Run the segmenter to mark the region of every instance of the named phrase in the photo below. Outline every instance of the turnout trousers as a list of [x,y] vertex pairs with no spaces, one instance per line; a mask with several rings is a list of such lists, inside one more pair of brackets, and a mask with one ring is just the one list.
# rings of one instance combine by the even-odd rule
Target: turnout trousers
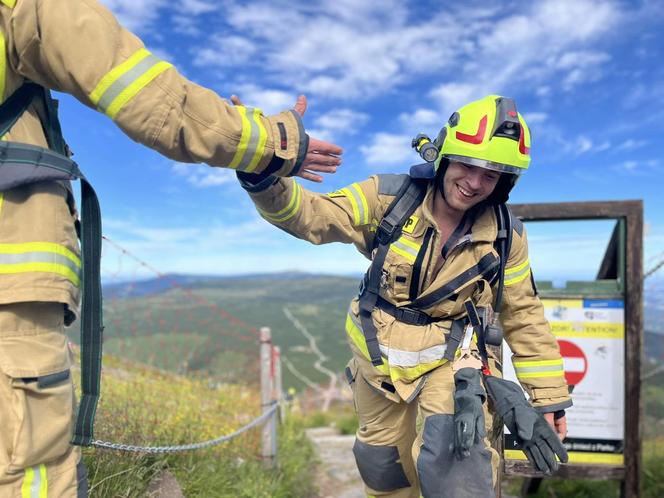
[[64,309],[62,303],[42,302],[0,304],[0,498],[79,498],[87,496],[87,476],[81,457],[80,448],[70,445],[76,404],[71,372],[72,356],[64,330]]
[[[477,442],[471,451],[471,455],[463,460],[456,460],[451,448],[453,440],[454,386],[453,371],[449,362],[428,373],[423,387],[415,399],[408,403],[401,401],[397,403],[384,397],[379,391],[364,380],[359,372],[351,383],[355,406],[359,419],[359,426],[353,451],[368,497],[411,498],[487,498],[495,496],[499,456],[486,439]],[[486,434],[492,434],[492,418],[484,403]]]

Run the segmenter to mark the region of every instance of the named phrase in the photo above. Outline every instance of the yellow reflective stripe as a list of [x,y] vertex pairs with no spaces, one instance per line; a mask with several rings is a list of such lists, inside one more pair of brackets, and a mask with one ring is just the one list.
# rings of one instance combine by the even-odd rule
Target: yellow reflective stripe
[[442,365],[449,360],[443,358],[433,362],[406,368],[398,367],[390,365],[390,376],[393,381],[404,379],[415,380],[430,371]]
[[520,272],[521,271],[526,268],[529,264],[529,260],[527,260],[515,267],[508,268],[505,270],[505,274],[508,275]]
[[89,95],[91,101],[98,109],[113,119],[127,102],[133,98],[138,92],[164,71],[172,66],[171,64],[160,60],[148,51],[142,47],[124,62],[107,73]]
[[149,56],[150,52],[143,48],[136,52],[125,61],[107,73],[101,80],[89,96],[93,104],[96,106],[103,95],[111,86],[121,76],[135,66],[142,60]]
[[[262,112],[259,108],[249,108],[242,106],[236,106],[241,119],[242,128],[240,141],[233,157],[229,165],[230,168],[237,169],[241,171],[253,172],[264,155],[267,138],[267,132],[261,120]],[[251,111],[251,121],[247,115],[247,111]]]
[[[371,360],[366,343],[363,332],[359,326],[355,323],[353,313],[349,310],[347,315],[345,327],[347,334],[352,342],[360,351],[365,358],[369,361]],[[389,375],[389,368],[387,364],[384,363],[379,366],[374,366],[379,372],[385,375]]]
[[284,222],[295,216],[299,210],[301,202],[301,186],[295,182],[292,195],[291,193],[291,198],[287,206],[275,213],[271,213],[258,208],[259,213],[268,220],[274,222]]
[[400,248],[395,244],[397,243],[394,243],[390,245],[390,250],[391,250],[408,260],[409,262],[414,263],[417,257]]
[[6,265],[0,264],[0,274],[14,274],[34,272],[42,272],[58,274],[66,278],[74,284],[74,285],[79,286],[80,282],[79,276],[70,269],[65,266],[54,263],[30,262],[32,263],[25,263]]
[[505,278],[504,285],[508,286],[516,284],[526,279],[530,274],[529,260],[527,260],[515,267],[507,268],[505,271]]
[[354,183],[348,188],[352,189],[359,199],[358,206],[361,206],[360,216],[360,220],[358,225],[365,225],[369,223],[369,209],[367,200],[363,192],[358,183]]
[[246,151],[251,133],[251,125],[246,115],[246,108],[242,106],[236,106],[241,118],[242,128],[240,141],[237,147],[234,157],[228,167],[234,169],[238,166]]
[[41,479],[40,484],[38,498],[47,498],[48,494],[48,483],[46,467],[43,463],[39,467],[40,475]]
[[558,365],[562,367],[563,363],[562,357],[561,359],[545,360],[518,361],[513,362],[514,367],[518,368],[542,366],[551,366]]
[[416,250],[417,251],[419,251],[421,247],[421,244],[417,244],[417,243],[410,240],[403,236],[398,239],[398,242],[404,245]]
[[30,252],[47,252],[57,254],[70,260],[76,267],[81,268],[81,260],[74,252],[59,244],[47,242],[30,242],[28,243],[0,244],[0,254],[20,254]]
[[34,472],[33,468],[27,468],[24,472],[24,477],[21,489],[21,498],[31,498],[31,493],[32,483],[34,479]]
[[252,159],[248,167],[244,170],[247,172],[253,172],[257,167],[265,152],[265,146],[267,139],[267,133],[265,128],[262,122],[261,117],[262,113],[260,109],[256,108],[253,112],[253,116],[254,122],[258,125],[259,133],[258,143]]
[[564,376],[564,369],[559,371],[541,372],[519,373],[516,374],[519,379],[536,378],[543,378],[560,377]]
[[[605,464],[614,465],[624,465],[624,454],[599,453],[568,451],[569,463]],[[524,452],[520,450],[504,450],[504,455],[505,459],[522,460],[528,460]]]
[[21,498],[47,498],[48,492],[48,484],[46,467],[43,463],[38,466],[27,468],[24,472],[24,479],[21,488]]
[[11,8],[14,8],[16,4],[16,0],[1,0],[2,2],[2,3]]
[[146,86],[160,74],[172,66],[169,62],[160,61],[143,74],[127,87],[122,92],[112,103],[107,110],[106,113],[109,117],[113,119],[125,104],[135,96],[139,93],[138,92]]
[[404,236],[403,236],[389,246],[391,250],[408,260],[410,263],[414,263],[417,257],[419,251],[422,245],[409,240]]
[[547,378],[564,376],[563,360],[561,359],[549,360],[524,361],[514,362],[515,373],[519,379],[534,378]]
[[356,226],[360,224],[360,209],[357,200],[349,188],[341,188],[340,192],[344,193],[346,197],[350,201],[353,213],[353,222]]
[[7,65],[6,56],[6,46],[4,37],[4,33],[0,32],[0,102],[4,102],[4,97],[6,81],[6,63]]

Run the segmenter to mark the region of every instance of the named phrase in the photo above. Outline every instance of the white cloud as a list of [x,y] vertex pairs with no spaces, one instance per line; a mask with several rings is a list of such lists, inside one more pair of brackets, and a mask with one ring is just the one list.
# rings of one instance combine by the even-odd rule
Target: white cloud
[[173,173],[177,176],[185,178],[187,182],[196,187],[203,188],[231,184],[237,181],[233,170],[222,168],[216,168],[198,164],[189,164],[177,163],[172,166]]
[[444,118],[439,112],[429,109],[420,108],[411,113],[402,113],[399,117],[399,121],[405,126],[411,129],[422,129],[422,130],[431,128],[438,129],[442,128],[447,118]]
[[247,38],[238,36],[216,36],[207,42],[205,48],[197,48],[193,64],[200,67],[215,66],[231,66],[244,65],[250,60],[257,50],[256,44]]
[[531,126],[534,124],[540,124],[548,121],[549,117],[548,113],[542,112],[526,112],[523,116],[528,125]]
[[628,139],[616,146],[616,151],[628,151],[637,149],[643,147],[649,143],[644,140]]
[[287,109],[292,109],[296,101],[297,96],[294,92],[290,92],[274,89],[268,89],[252,84],[239,84],[232,88],[233,93],[239,96],[244,104],[260,108],[264,114],[269,115],[275,114],[283,111]]
[[651,159],[649,160],[630,160],[624,161],[611,167],[612,170],[620,173],[638,176],[646,176],[654,173],[660,175],[662,170],[661,163],[658,159]]
[[166,0],[101,0],[115,15],[123,26],[132,31],[142,31],[151,26],[159,17],[161,10],[170,3]]
[[350,135],[355,133],[364,125],[368,122],[369,118],[367,114],[347,109],[334,109],[317,117],[313,121],[316,131],[320,134],[314,134],[312,130],[310,134],[320,139],[324,136],[326,140],[331,140],[340,135]]
[[405,135],[397,135],[385,133],[379,133],[374,135],[370,144],[365,146],[361,146],[360,150],[364,157],[367,164],[376,165],[389,165],[402,164],[410,160],[414,160],[416,156],[411,147],[411,143],[412,137]]
[[179,0],[176,4],[180,5],[180,10],[194,16],[206,13],[214,12],[220,8],[216,3],[203,0]]

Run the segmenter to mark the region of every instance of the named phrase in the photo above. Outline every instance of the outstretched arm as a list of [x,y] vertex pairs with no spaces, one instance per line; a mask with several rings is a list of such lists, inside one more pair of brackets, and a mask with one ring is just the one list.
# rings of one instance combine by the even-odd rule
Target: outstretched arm
[[[274,116],[264,116],[259,109],[233,105],[212,91],[187,80],[169,63],[147,50],[139,38],[121,26],[110,11],[95,0],[21,0],[2,3],[7,57],[7,77],[5,95],[10,95],[26,78],[48,88],[71,94],[83,103],[105,114],[131,138],[175,160],[183,162],[204,162],[210,165],[257,173],[265,172],[278,176],[296,175],[302,169],[310,146],[299,115],[293,111],[286,111]],[[321,159],[327,158],[329,149],[340,154],[340,149],[314,139],[313,144]]]

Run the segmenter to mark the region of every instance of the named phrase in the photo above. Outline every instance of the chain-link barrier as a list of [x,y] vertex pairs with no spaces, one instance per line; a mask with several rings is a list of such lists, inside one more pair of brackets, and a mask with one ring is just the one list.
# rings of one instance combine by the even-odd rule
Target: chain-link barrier
[[160,454],[182,452],[207,448],[215,446],[231,440],[252,428],[264,423],[273,415],[279,407],[278,403],[275,400],[267,411],[243,427],[228,435],[223,436],[210,440],[202,442],[182,445],[162,446],[138,446],[119,443],[115,443],[98,440],[92,441],[92,446],[99,448],[106,449],[139,453]]

